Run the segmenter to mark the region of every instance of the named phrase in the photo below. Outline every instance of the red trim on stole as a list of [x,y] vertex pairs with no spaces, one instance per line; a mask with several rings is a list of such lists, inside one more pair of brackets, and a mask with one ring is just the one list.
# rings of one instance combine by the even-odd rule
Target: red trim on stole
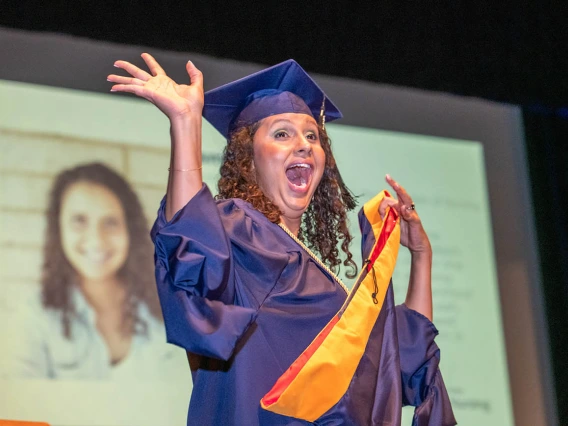
[[369,258],[370,261],[367,266],[367,271],[370,272],[375,262],[384,248],[390,236],[396,225],[396,222],[398,218],[398,213],[392,207],[386,216],[384,225],[379,236],[379,238]]

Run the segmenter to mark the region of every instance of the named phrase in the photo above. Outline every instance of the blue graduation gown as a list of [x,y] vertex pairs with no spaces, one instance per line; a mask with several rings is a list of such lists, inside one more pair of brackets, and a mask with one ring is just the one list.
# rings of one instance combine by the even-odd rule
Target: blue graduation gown
[[[262,410],[259,401],[342,306],[347,294],[293,239],[245,201],[238,199],[215,201],[205,185],[168,223],[165,219],[163,201],[152,231],[152,238],[155,244],[156,278],[169,342],[182,347],[192,354],[193,389],[188,414],[188,425],[305,425],[311,423]],[[314,424],[399,425],[402,404],[418,406],[414,421],[416,426],[456,424],[445,420],[449,404],[437,365],[439,353],[434,341],[437,330],[426,318],[402,305],[394,307],[393,289],[389,288],[383,309],[371,336],[369,349],[359,365],[356,381],[337,405]],[[363,249],[372,244],[363,226]]]

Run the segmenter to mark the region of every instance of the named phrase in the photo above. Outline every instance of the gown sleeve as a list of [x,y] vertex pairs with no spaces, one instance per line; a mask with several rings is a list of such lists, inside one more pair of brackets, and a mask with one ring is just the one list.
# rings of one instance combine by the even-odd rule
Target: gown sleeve
[[404,305],[395,306],[400,356],[402,382],[403,404],[416,407],[413,419],[412,426],[452,426],[456,424],[448,394],[439,367],[440,351],[434,340],[438,332],[434,325],[426,317]]
[[[165,219],[165,201],[162,201],[151,235],[155,246],[156,280],[166,328],[167,341],[196,354],[227,360],[231,357],[237,342],[244,334],[256,317],[256,309],[235,305],[235,276],[230,240],[225,231],[220,211],[206,185],[168,222]],[[244,213],[239,209],[229,212],[233,221],[242,221]]]
[[[426,317],[402,304],[395,307],[401,373],[402,397],[403,405],[416,406],[412,426],[452,426],[456,424],[448,394],[439,369],[440,351],[434,340],[439,331]],[[362,252],[363,260],[367,258],[375,242],[371,224],[365,218],[364,212],[359,213],[359,223],[362,236]]]

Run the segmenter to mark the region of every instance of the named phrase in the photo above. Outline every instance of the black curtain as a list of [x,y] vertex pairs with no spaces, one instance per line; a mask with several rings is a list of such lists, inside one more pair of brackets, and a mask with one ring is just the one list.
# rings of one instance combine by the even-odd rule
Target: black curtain
[[543,107],[524,108],[524,118],[529,169],[541,268],[544,299],[546,307],[551,354],[552,368],[557,399],[559,425],[568,425],[568,267],[568,117],[564,116],[564,110],[550,109]]

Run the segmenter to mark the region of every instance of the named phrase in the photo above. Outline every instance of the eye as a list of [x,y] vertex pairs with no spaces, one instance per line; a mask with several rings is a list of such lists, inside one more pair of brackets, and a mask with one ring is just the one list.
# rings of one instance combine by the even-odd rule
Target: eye
[[104,229],[109,230],[114,230],[120,227],[120,222],[118,218],[112,217],[108,217],[103,220],[102,226],[103,224]]
[[306,135],[306,138],[314,141],[318,141],[319,139],[318,134],[314,132],[311,132]]
[[87,227],[88,220],[87,216],[83,214],[75,214],[70,217],[70,222],[73,229],[78,230],[83,229],[86,225]]
[[278,130],[274,135],[275,138],[277,139],[284,138],[289,136],[287,131],[283,130]]

